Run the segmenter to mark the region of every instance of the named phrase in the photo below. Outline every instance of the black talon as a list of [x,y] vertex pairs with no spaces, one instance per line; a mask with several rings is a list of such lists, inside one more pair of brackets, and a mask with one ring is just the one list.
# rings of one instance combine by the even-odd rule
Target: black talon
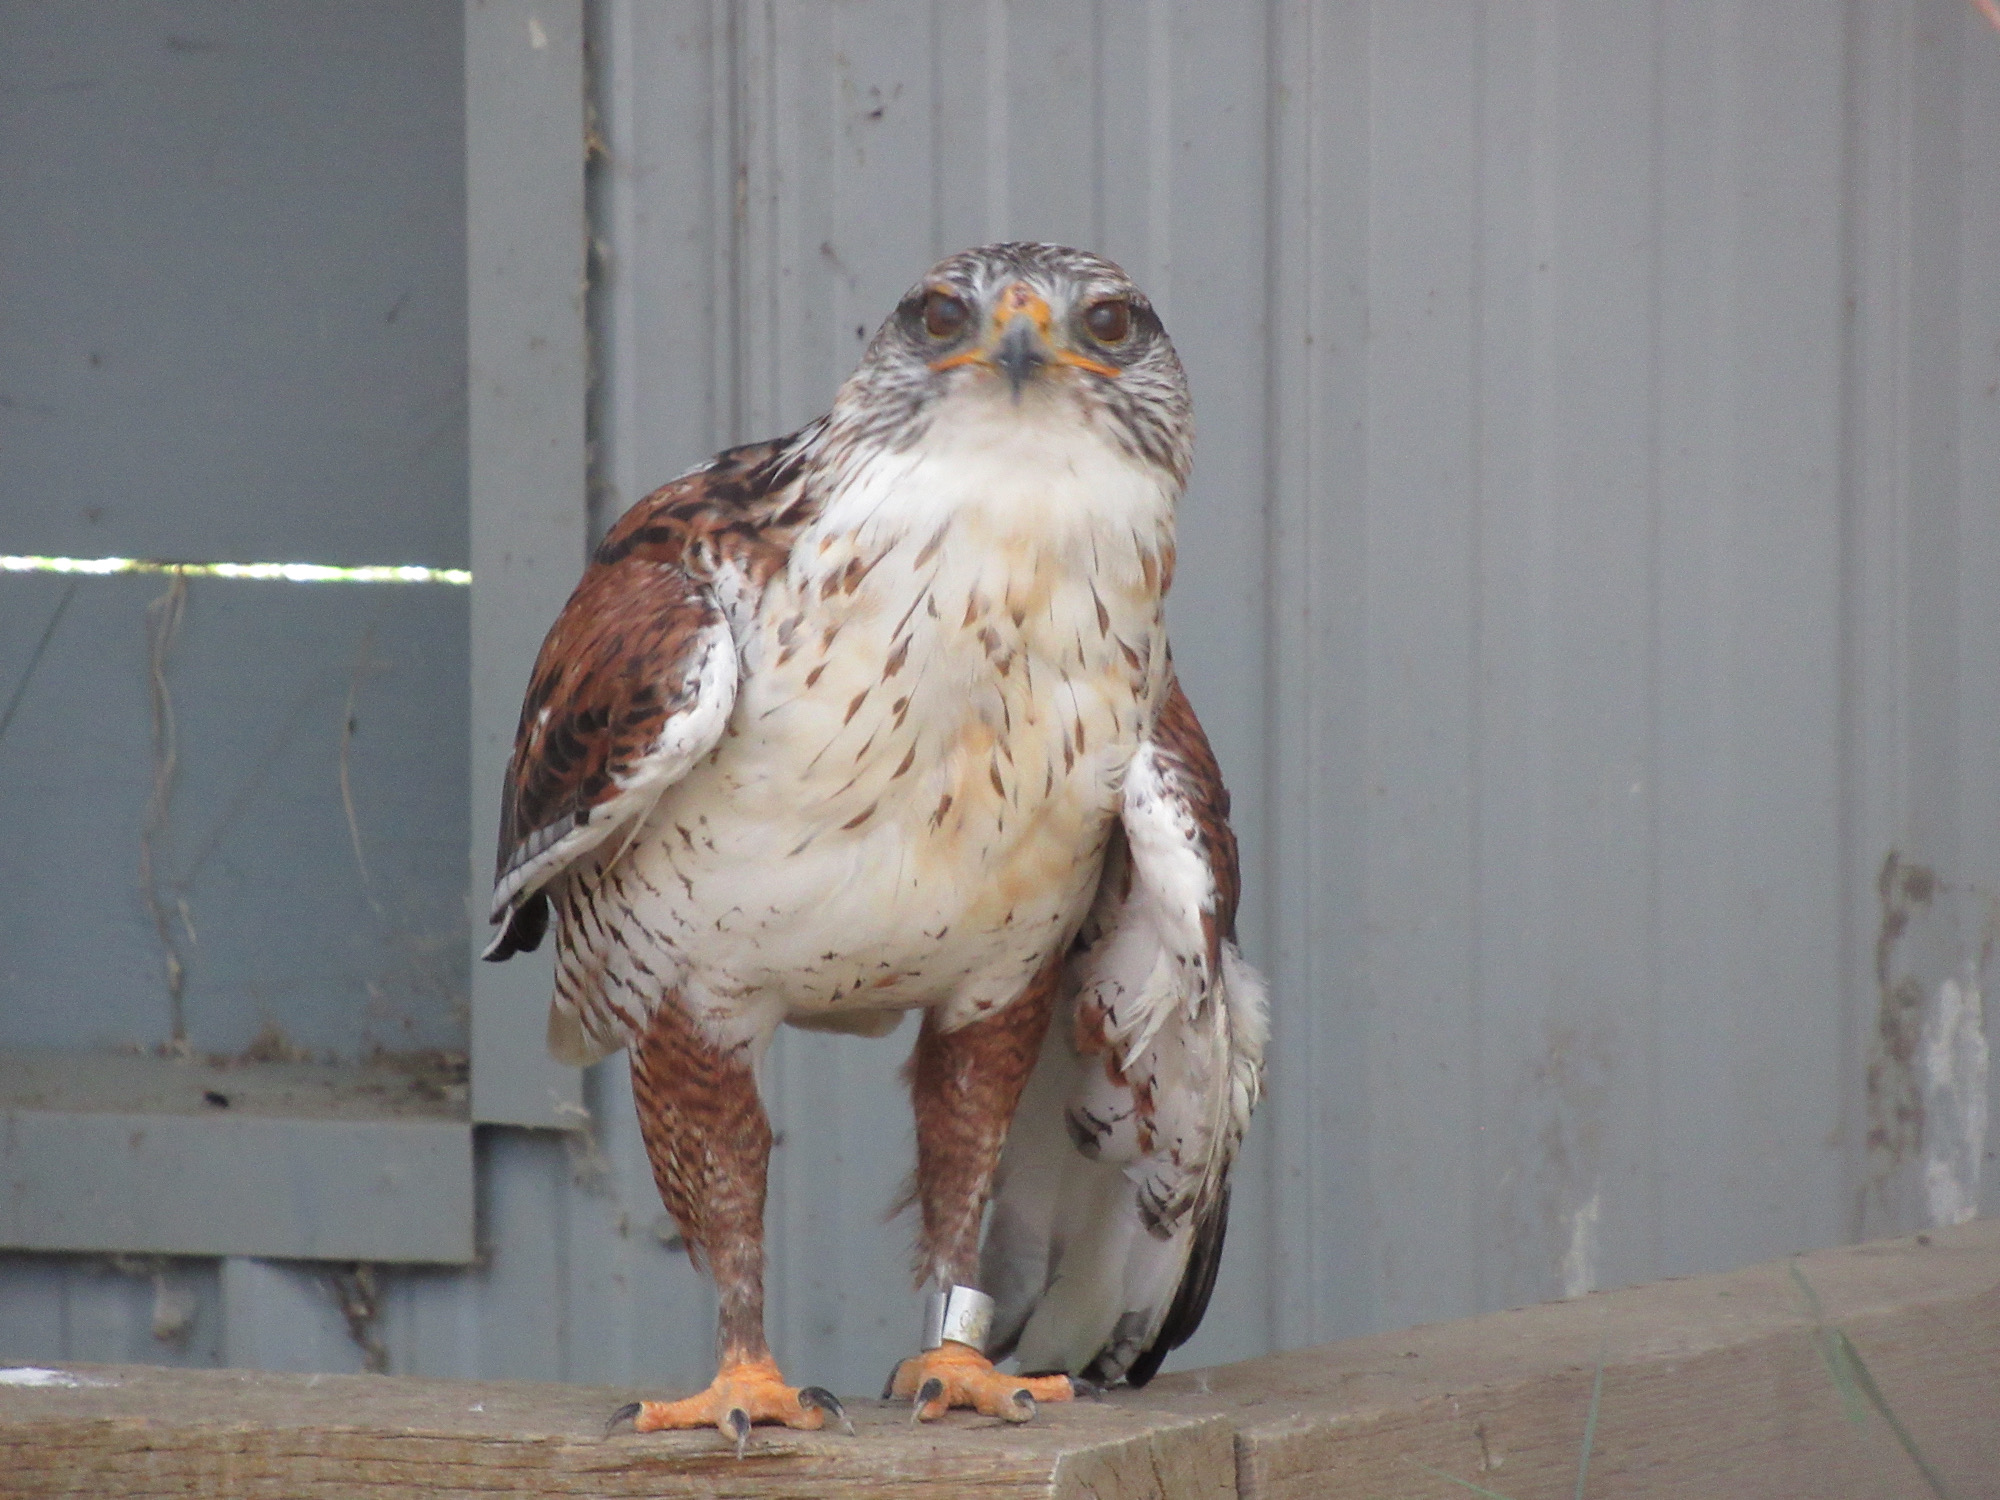
[[815,1385],[799,1389],[798,1398],[801,1409],[819,1409],[832,1419],[841,1423],[848,1436],[855,1436],[855,1429],[851,1419],[847,1417],[841,1402],[827,1389]]
[[893,1388],[903,1362],[899,1360],[892,1368],[882,1390],[882,1400],[892,1399],[894,1394]]
[[1071,1375],[1069,1379],[1072,1395],[1076,1399],[1102,1400],[1107,1396],[1106,1388],[1102,1384]]
[[911,1422],[921,1421],[921,1414],[928,1405],[943,1397],[945,1390],[944,1382],[938,1377],[933,1376],[926,1379],[919,1388],[914,1397]]
[[1037,1402],[1031,1391],[1024,1388],[1017,1388],[1010,1397],[1012,1405],[1022,1414],[1013,1420],[1022,1422],[1032,1420],[1037,1411]]
[[624,1422],[634,1420],[642,1408],[642,1403],[635,1401],[622,1406],[613,1413],[606,1424],[605,1433],[606,1439]]
[[739,1460],[744,1456],[746,1445],[752,1429],[752,1423],[748,1412],[740,1407],[733,1407],[727,1413],[725,1419],[726,1425],[736,1438],[736,1455]]

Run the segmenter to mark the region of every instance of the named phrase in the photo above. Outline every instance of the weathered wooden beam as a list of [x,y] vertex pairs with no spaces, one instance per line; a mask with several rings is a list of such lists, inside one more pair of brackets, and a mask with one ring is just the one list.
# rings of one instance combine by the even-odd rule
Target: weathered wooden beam
[[1463,1480],[1517,1500],[1573,1496],[1595,1372],[1602,1361],[1603,1379],[1589,1467],[1588,1495],[1696,1500],[1868,1500],[1935,1493],[1865,1396],[1832,1376],[1798,1274],[1818,1297],[1826,1326],[1846,1333],[1895,1414],[1953,1497],[2000,1497],[2000,1221],[1982,1221],[1926,1235],[1819,1252],[1726,1274],[1667,1281],[1461,1321],[1372,1336],[1207,1371],[1164,1377],[1145,1393],[1155,1410],[1226,1411],[1237,1428],[1241,1500],[1337,1495],[1344,1500],[1464,1500]]
[[1113,1401],[1044,1408],[1033,1423],[1019,1427],[960,1413],[920,1429],[910,1425],[906,1402],[849,1401],[856,1436],[758,1428],[743,1459],[718,1433],[604,1435],[606,1417],[633,1394],[629,1390],[543,1384],[70,1366],[80,1386],[0,1386],[0,1495],[31,1497],[224,1497],[263,1500],[411,1497],[440,1500],[511,1495],[579,1497],[718,1496],[751,1500],[838,1495],[880,1500],[926,1500],[957,1495],[1115,1500],[1227,1500],[1235,1494],[1232,1430],[1220,1415],[1153,1412]]
[[2000,1496],[2000,1222],[1981,1222],[1915,1238],[1803,1255],[1795,1267],[1823,1309],[1817,1327],[1790,1261],[1635,1288],[1163,1378],[1145,1391],[1044,1411],[1026,1428],[960,1415],[916,1429],[900,1405],[853,1401],[857,1437],[759,1429],[743,1460],[717,1434],[601,1435],[604,1419],[631,1391],[548,1385],[73,1366],[78,1385],[0,1385],[0,1494],[30,1496],[784,1496],[1092,1496],[1107,1500],[1463,1497],[1465,1481],[1517,1500],[1573,1495],[1594,1374],[1603,1372],[1588,1495],[1698,1500],[1923,1496],[1935,1493],[1850,1377],[1856,1424],[1824,1356],[1831,1328],[1844,1332],[1919,1450],[1957,1500]]

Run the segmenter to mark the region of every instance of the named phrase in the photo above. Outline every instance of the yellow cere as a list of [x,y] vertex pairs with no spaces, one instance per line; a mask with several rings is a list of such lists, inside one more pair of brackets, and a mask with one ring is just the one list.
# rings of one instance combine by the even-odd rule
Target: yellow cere
[[0,554],[0,572],[103,576],[126,574],[176,574],[188,577],[210,577],[265,581],[334,583],[471,585],[473,575],[468,570],[409,565],[338,566],[295,562],[186,562],[125,558],[84,558]]

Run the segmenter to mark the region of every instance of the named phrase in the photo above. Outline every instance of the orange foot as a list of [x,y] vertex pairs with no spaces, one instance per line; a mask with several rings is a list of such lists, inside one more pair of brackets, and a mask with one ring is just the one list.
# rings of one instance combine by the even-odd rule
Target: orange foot
[[822,1387],[793,1388],[785,1384],[776,1361],[768,1357],[725,1363],[704,1393],[673,1402],[637,1402],[620,1409],[611,1419],[612,1427],[629,1418],[637,1432],[714,1427],[733,1440],[741,1457],[754,1423],[776,1423],[800,1430],[821,1430],[829,1416],[843,1424],[851,1435],[853,1429],[838,1400]]
[[966,1344],[948,1340],[938,1348],[899,1363],[884,1396],[913,1400],[913,1420],[932,1420],[955,1408],[968,1408],[1011,1422],[1026,1422],[1034,1416],[1038,1401],[1068,1401],[1076,1394],[1076,1387],[1067,1375],[1024,1377],[1002,1375],[992,1362]]

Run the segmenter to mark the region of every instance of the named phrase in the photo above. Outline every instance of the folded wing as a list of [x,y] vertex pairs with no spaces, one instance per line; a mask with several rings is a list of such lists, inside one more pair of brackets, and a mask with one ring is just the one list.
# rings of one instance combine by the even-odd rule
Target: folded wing
[[1212,1289],[1227,1222],[1229,1171],[1259,1093],[1266,1022],[1263,983],[1237,950],[1233,930],[1240,877],[1225,788],[1200,725],[1176,682],[1153,734],[1128,767],[1120,816],[1094,907],[1069,959],[1066,1011],[1059,1013],[1009,1135],[983,1257],[982,1280],[997,1302],[993,1353],[1017,1353],[1024,1371],[1058,1370],[1142,1385],[1200,1323]]
[[543,644],[531,677],[505,782],[492,918],[500,929],[482,956],[495,961],[538,946],[548,925],[549,885],[612,839],[632,836],[663,792],[720,741],[734,704],[738,679],[738,655],[727,619],[712,594],[675,563],[633,551],[591,565]]

